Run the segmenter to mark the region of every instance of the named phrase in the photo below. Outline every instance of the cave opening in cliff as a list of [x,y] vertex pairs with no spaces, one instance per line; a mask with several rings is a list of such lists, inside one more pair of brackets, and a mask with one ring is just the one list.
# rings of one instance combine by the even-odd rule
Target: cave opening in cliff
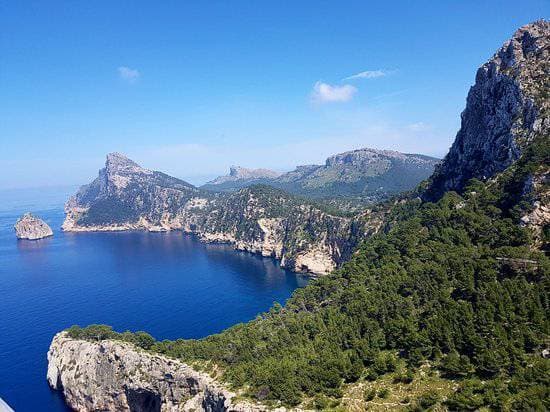
[[160,412],[161,408],[161,399],[160,395],[156,393],[146,389],[140,388],[126,388],[125,392],[126,392],[127,401],[130,412]]

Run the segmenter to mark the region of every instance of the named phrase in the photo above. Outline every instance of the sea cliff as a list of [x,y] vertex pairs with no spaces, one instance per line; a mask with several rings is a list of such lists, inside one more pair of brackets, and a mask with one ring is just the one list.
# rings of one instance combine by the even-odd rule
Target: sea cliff
[[138,230],[159,231],[179,230],[197,235],[202,241],[231,243],[238,249],[279,259],[282,266],[294,271],[323,275],[329,273],[349,257],[359,240],[379,229],[385,209],[379,208],[375,210],[369,209],[354,217],[332,214],[314,204],[272,187],[263,185],[248,187],[233,193],[215,194],[199,189],[181,180],[143,168],[121,154],[113,153],[108,155],[105,166],[93,182],[83,187],[65,205],[66,216],[62,230],[74,232]]
[[[51,388],[62,392],[67,403],[72,409],[80,411],[131,411],[135,412],[210,411],[231,411],[252,412],[268,410],[260,404],[251,404],[237,399],[237,394],[228,389],[204,372],[200,372],[177,360],[144,351],[129,343],[111,340],[105,340],[94,342],[70,338],[66,332],[61,332],[54,337],[48,352],[48,362],[47,379]],[[287,410],[279,407],[279,411]]]

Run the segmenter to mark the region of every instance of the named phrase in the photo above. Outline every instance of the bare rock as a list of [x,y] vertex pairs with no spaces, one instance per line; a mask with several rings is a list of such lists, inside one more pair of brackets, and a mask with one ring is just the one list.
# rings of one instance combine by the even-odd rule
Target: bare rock
[[538,135],[547,136],[550,125],[549,109],[550,102],[547,97],[550,67],[550,21],[540,20],[519,28],[511,38],[477,72],[476,79],[468,94],[466,107],[462,114],[461,127],[449,152],[432,177],[430,186],[423,197],[428,200],[436,200],[449,190],[461,192],[468,181],[473,178],[487,180],[506,169],[519,158],[525,149]]
[[53,389],[62,391],[68,405],[74,410],[81,411],[240,411],[253,412],[267,410],[263,405],[235,399],[237,394],[229,390],[205,373],[198,371],[178,360],[144,351],[128,343],[111,340],[106,340],[95,342],[70,338],[66,332],[60,332],[53,338],[48,354],[47,382]]
[[21,239],[34,240],[45,238],[54,235],[49,225],[39,218],[34,216],[30,213],[26,213],[20,218],[18,220],[14,226],[17,238]]

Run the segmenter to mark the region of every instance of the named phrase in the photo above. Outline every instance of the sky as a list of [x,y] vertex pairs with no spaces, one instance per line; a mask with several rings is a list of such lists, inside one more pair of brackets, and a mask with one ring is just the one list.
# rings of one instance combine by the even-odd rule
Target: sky
[[455,137],[469,87],[473,84],[476,71],[520,26],[550,14],[550,0],[494,1],[184,1],[0,1],[0,189],[83,184],[95,177],[108,152],[120,151],[149,169],[160,170],[196,184],[228,172],[229,166],[264,167],[284,172],[302,164],[322,163],[329,155],[366,146],[443,157]]

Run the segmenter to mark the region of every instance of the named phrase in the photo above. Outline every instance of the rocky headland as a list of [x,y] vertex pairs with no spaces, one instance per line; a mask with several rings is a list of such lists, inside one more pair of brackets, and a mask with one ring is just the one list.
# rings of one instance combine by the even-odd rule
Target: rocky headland
[[160,231],[178,230],[196,235],[205,242],[220,242],[231,243],[238,249],[279,259],[282,266],[294,271],[323,275],[328,273],[349,257],[358,241],[366,235],[379,230],[384,209],[367,210],[355,217],[333,214],[303,199],[297,198],[279,189],[263,185],[248,187],[232,193],[216,194],[196,188],[188,183],[161,173],[143,168],[121,154],[113,153],[108,155],[105,166],[93,182],[83,187],[67,203],[65,208],[66,216],[62,229],[71,232],[137,230]]
[[132,411],[136,412],[203,411],[242,411],[250,412],[268,410],[259,404],[254,405],[236,398],[237,394],[229,390],[205,373],[197,371],[183,362],[157,354],[146,352],[129,343],[111,340],[95,342],[70,338],[66,332],[61,332],[54,337],[48,352],[47,380],[52,389],[62,391],[66,402],[73,409],[79,411]]
[[20,218],[19,218],[14,226],[15,232],[18,239],[35,240],[41,239],[46,237],[53,236],[53,232],[49,225],[39,218],[34,216],[30,213],[26,213]]

